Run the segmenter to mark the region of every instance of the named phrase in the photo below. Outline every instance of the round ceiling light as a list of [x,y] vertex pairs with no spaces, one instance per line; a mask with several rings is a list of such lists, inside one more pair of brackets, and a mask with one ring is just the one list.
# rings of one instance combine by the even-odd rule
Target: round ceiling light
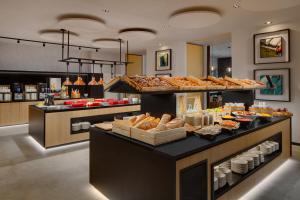
[[100,38],[102,39],[97,39],[93,40],[93,46],[101,48],[119,48],[120,46],[120,40],[118,39]]
[[119,37],[123,40],[130,41],[134,40],[135,41],[145,41],[154,39],[156,36],[156,32],[150,29],[140,28],[127,28],[129,29],[124,29],[119,32]]
[[[43,30],[38,33],[40,33],[40,37],[45,40],[55,42],[62,42],[62,32],[63,31],[59,30],[54,29],[56,30],[49,29],[51,30]],[[70,42],[78,41],[78,34],[71,32],[70,33]],[[67,43],[67,35],[65,32],[65,40]]]
[[102,31],[106,28],[105,23],[104,21],[96,17],[83,15],[71,15],[67,16],[63,16],[59,18],[58,23],[59,28],[77,32],[98,33],[96,32]]
[[221,16],[218,12],[214,11],[202,10],[185,10],[187,11],[178,12],[174,13],[169,19],[169,25],[176,28],[191,29],[201,28],[215,24],[220,21],[221,17]]
[[244,0],[242,1],[241,2],[241,7],[244,9],[252,11],[271,11],[283,9],[298,6],[296,5],[300,5],[300,1],[294,0],[271,0],[273,1],[267,0]]

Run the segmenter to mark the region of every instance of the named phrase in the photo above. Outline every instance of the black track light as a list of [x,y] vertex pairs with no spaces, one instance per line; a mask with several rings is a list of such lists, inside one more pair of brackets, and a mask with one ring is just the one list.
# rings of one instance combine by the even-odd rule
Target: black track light
[[20,43],[20,40],[17,40],[17,43]]
[[98,52],[98,49],[96,49],[96,52]]
[[43,43],[43,47],[47,46],[45,45],[47,44]]
[[81,50],[81,47],[79,47],[79,50]]

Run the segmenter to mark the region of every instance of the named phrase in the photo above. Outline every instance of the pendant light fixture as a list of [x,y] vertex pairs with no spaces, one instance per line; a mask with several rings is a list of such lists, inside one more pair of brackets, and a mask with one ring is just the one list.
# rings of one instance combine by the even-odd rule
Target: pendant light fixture
[[63,83],[64,86],[69,86],[74,84],[70,81],[69,74],[69,62],[65,63],[67,64],[67,75],[66,79]]
[[98,82],[99,85],[103,85],[104,84],[103,75],[103,64],[100,64],[100,78]]
[[93,61],[92,68],[92,78],[90,82],[89,81],[88,85],[98,85],[97,81],[95,80],[94,71],[94,67],[95,61]]
[[82,79],[81,75],[82,63],[80,59],[78,60],[79,62],[79,72],[78,77],[74,84],[75,85],[86,85],[84,81]]

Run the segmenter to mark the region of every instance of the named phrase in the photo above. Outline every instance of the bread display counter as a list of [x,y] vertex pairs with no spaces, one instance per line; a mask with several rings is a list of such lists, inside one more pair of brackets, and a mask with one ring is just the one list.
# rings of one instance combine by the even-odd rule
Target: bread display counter
[[[219,134],[214,140],[208,140],[195,135],[190,135],[179,140],[156,146],[151,145],[136,139],[125,136],[109,131],[105,131],[98,128],[91,128],[90,133],[90,183],[110,199],[116,199],[129,200],[136,199],[151,200],[155,199],[170,200],[174,200],[197,199],[201,200],[212,199],[222,199],[226,200],[237,199],[249,190],[291,156],[291,119],[287,117],[275,117],[268,122],[258,121],[250,129],[239,129],[234,134],[224,133]],[[222,183],[216,184],[215,178],[217,166],[234,158],[260,145],[270,142],[271,141],[279,147],[269,154],[265,155],[263,163],[255,165],[253,169],[237,173],[241,168],[235,169],[233,168],[229,169],[235,171],[233,177],[232,184]]]
[[63,145],[76,142],[84,141],[89,139],[89,128],[94,124],[106,121],[111,121],[118,115],[132,115],[132,114],[140,111],[140,105],[127,103],[119,104],[117,102],[112,104],[106,104],[98,102],[83,102],[77,101],[71,105],[67,105],[71,102],[65,102],[66,105],[42,106],[30,105],[29,110],[29,134],[39,143],[44,147],[47,148]]
[[[118,77],[110,83],[106,89],[112,92],[129,92],[141,94],[141,114],[121,120],[115,120],[112,124],[112,130],[104,130],[100,128],[90,128],[90,183],[109,199],[133,200],[137,199],[150,200],[205,200],[219,199],[230,200],[239,198],[291,156],[291,119],[292,113],[282,112],[278,115],[275,109],[253,105],[249,111],[242,102],[236,103],[228,103],[224,108],[201,110],[201,102],[194,101],[194,106],[187,105],[192,101],[182,99],[180,95],[175,93],[199,92],[227,90],[251,90],[266,87],[255,81],[230,78],[218,79],[211,77],[200,79],[189,77],[158,78],[152,77]],[[179,102],[185,102],[184,106]]]

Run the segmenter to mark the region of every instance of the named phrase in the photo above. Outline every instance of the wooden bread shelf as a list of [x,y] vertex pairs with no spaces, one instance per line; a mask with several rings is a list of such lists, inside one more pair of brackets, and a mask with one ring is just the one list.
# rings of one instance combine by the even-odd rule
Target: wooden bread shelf
[[125,79],[119,77],[109,83],[110,84],[105,87],[105,90],[109,92],[120,93],[142,94],[167,94],[180,93],[201,92],[223,91],[238,91],[249,90],[262,89],[262,87],[247,87],[239,86],[237,85],[236,87],[232,86],[215,85],[207,87],[176,87],[163,87],[143,87],[145,88],[138,87],[131,83],[133,81],[125,81],[129,78]]

